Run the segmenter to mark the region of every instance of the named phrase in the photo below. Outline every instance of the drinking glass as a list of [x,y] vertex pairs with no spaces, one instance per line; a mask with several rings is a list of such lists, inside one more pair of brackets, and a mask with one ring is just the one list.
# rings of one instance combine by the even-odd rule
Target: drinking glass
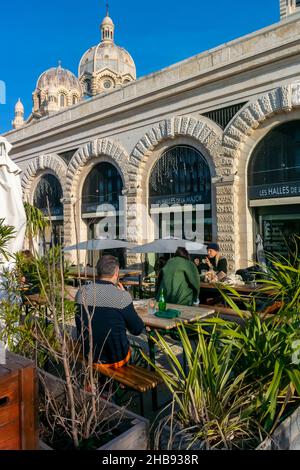
[[156,300],[154,299],[149,299],[148,302],[148,313],[150,314],[154,314],[156,310]]

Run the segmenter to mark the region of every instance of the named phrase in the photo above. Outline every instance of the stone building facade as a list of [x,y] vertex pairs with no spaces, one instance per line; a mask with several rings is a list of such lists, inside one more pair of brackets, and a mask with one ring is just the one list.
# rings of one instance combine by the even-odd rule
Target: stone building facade
[[[201,156],[204,174],[211,176],[206,189],[210,239],[218,241],[232,271],[251,264],[255,250],[255,240],[258,232],[274,244],[279,231],[300,219],[300,146],[298,151],[298,126],[300,128],[300,2],[293,0],[280,0],[280,22],[136,80],[133,66],[131,75],[126,68],[125,80],[107,92],[93,86],[89,90],[90,99],[77,102],[38,119],[32,119],[4,135],[13,146],[12,158],[23,170],[22,182],[25,200],[35,202],[37,187],[42,184],[52,187],[51,177],[60,182],[61,194],[57,192],[55,197],[62,201],[61,212],[54,213],[53,220],[63,227],[65,245],[75,244],[77,238],[84,240],[94,235],[89,231],[91,221],[95,215],[82,195],[88,191],[87,178],[99,168],[98,181],[106,185],[104,175],[120,175],[119,193],[127,196],[127,223],[130,228],[128,238],[134,242],[145,242],[141,214],[142,206],[149,207],[151,175],[160,159],[174,148],[173,159],[182,151]],[[283,138],[289,144],[290,154],[283,153],[282,163],[277,150],[282,147]],[[278,142],[274,157],[266,142]],[[114,31],[109,21],[104,24],[112,34],[105,40],[112,41]],[[81,69],[80,84],[84,82],[88,72]],[[286,160],[295,162],[287,169]],[[112,185],[116,184],[117,176],[112,176]],[[111,173],[110,165],[117,171]],[[268,175],[276,175],[270,181]]]

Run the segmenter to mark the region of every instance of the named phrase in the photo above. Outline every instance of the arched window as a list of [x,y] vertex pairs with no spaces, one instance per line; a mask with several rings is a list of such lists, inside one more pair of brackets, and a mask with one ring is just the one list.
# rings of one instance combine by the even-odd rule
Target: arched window
[[73,95],[72,99],[72,103],[73,105],[77,104],[78,100],[77,96],[75,95]]
[[248,170],[248,183],[251,188],[266,185],[272,185],[276,184],[300,182],[300,120],[296,120],[278,126],[269,132],[256,147],[252,155]]
[[39,181],[35,191],[33,204],[43,212],[45,216],[51,218],[51,226],[47,227],[44,232],[42,237],[39,241],[39,246],[40,254],[44,254],[46,250],[54,245],[63,245],[64,236],[63,223],[63,205],[61,201],[63,194],[62,187],[58,179],[53,174],[47,174],[42,176],[42,177]]
[[[156,163],[153,168],[150,176],[149,185],[149,202],[150,214],[154,214],[157,209],[152,205],[159,205],[166,204],[170,206],[176,204],[183,206],[189,205],[192,208],[193,230],[195,230],[196,212],[196,205],[204,205],[204,235],[205,241],[210,241],[212,237],[211,191],[211,177],[208,165],[203,155],[197,150],[190,146],[178,145],[167,150]],[[190,238],[186,232],[186,227],[184,227],[184,219],[182,210],[182,238]],[[159,237],[163,236],[162,226],[162,214],[159,214]],[[175,226],[172,228],[172,210],[171,213],[171,225],[170,236],[176,235],[175,230]]]
[[66,99],[65,95],[63,94],[61,94],[60,97],[60,107],[65,107]]
[[89,80],[85,80],[83,83],[83,91],[85,95],[86,93],[86,95],[91,93],[91,84]]
[[[87,239],[99,238],[105,236],[109,236],[109,238],[123,238],[124,226],[120,226],[119,203],[119,198],[122,194],[123,183],[120,174],[115,166],[106,162],[102,162],[95,166],[91,171],[85,180],[82,192],[82,217],[87,226]],[[121,266],[125,268],[125,259],[124,250],[111,250],[105,253],[110,254],[118,257]],[[89,252],[88,257],[89,263],[92,264],[97,261],[99,254],[98,252],[95,253]],[[102,205],[106,204],[113,205],[115,209],[113,214],[107,212]],[[104,220],[109,221],[110,225],[109,234],[106,233],[106,228],[102,225]]]
[[47,174],[42,176],[37,185],[34,196],[34,205],[38,208],[47,216],[49,215],[48,204],[49,206],[51,216],[63,216],[63,205],[61,201],[63,194],[62,187],[57,177],[51,174]]
[[300,195],[300,119],[281,124],[271,130],[258,144],[252,154],[248,169],[248,190],[249,206],[253,207],[254,225],[256,233],[262,237],[265,252],[288,256],[288,246],[294,251],[294,235],[298,236],[300,232],[300,213],[297,199]]
[[90,213],[94,213],[97,211],[97,207],[102,204],[113,204],[118,210],[119,204],[119,197],[121,193],[123,185],[121,177],[116,167],[111,164],[106,162],[102,162],[95,166],[91,171],[87,177],[84,184],[82,194],[82,212],[86,214]]

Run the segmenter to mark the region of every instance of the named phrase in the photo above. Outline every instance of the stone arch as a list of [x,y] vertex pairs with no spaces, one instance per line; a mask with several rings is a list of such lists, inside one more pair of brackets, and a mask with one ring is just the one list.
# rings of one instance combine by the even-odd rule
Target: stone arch
[[254,244],[253,233],[253,214],[248,205],[247,186],[247,166],[253,149],[258,142],[269,130],[282,121],[286,121],[291,111],[300,111],[300,81],[296,81],[277,88],[260,96],[256,99],[246,104],[231,121],[226,128],[223,135],[223,165],[221,169],[222,177],[217,184],[218,226],[218,235],[223,251],[229,253],[236,269],[251,264],[252,260]]
[[68,166],[66,178],[66,197],[71,197],[75,191],[77,187],[81,172],[87,163],[91,160],[102,155],[111,158],[116,165],[121,175],[124,182],[124,188],[128,187],[129,183],[128,174],[129,156],[126,150],[119,144],[109,139],[95,139],[95,140],[86,144],[80,148],[78,150],[73,157]]
[[[133,150],[130,159],[130,188],[128,200],[129,209],[127,217],[129,228],[129,239],[134,242],[145,242],[143,234],[147,225],[142,217],[141,211],[148,207],[147,189],[145,192],[145,183],[150,173],[151,166],[159,157],[162,151],[168,146],[172,145],[172,140],[174,144],[194,145],[201,152],[203,148],[203,153],[207,160],[213,177],[218,173],[218,169],[221,165],[221,152],[222,130],[217,124],[203,116],[196,116],[188,115],[186,116],[175,116],[157,123],[154,127],[149,129],[136,145]],[[214,195],[212,192],[212,200],[214,208]]]
[[48,172],[46,171],[50,169],[58,179],[62,187],[63,193],[65,195],[65,185],[67,169],[67,166],[63,159],[56,154],[48,154],[46,155],[42,155],[33,160],[28,166],[24,172],[22,178],[22,182],[23,196],[24,200],[28,200],[29,196],[32,192],[33,185],[34,181],[39,174]]
[[99,157],[104,156],[103,161],[109,161],[116,166],[122,178],[124,185],[124,193],[129,186],[128,168],[129,164],[129,155],[125,149],[118,143],[110,139],[96,139],[80,147],[73,157],[68,166],[66,178],[66,195],[64,203],[65,225],[65,241],[66,245],[70,245],[76,243],[76,232],[74,224],[75,219],[78,226],[77,228],[84,238],[86,237],[83,230],[83,226],[81,216],[81,206],[80,197],[78,193],[80,184],[82,181],[82,175],[85,171],[89,163],[94,159],[95,163],[99,163]]
[[223,150],[224,154],[222,170],[222,174],[234,173],[237,168],[237,161],[243,146],[247,139],[265,120],[270,118],[276,114],[289,112],[296,108],[300,108],[300,80],[292,83],[279,87],[269,92],[264,94],[257,99],[245,105],[230,122],[224,131],[223,138]]
[[133,186],[138,186],[141,182],[143,175],[142,169],[151,153],[154,151],[157,146],[165,140],[172,139],[181,136],[194,139],[205,148],[212,158],[214,165],[216,174],[218,174],[222,164],[221,153],[222,129],[212,121],[202,116],[196,118],[193,116],[176,116],[169,119],[162,121],[148,131],[136,145],[130,157],[130,179]]

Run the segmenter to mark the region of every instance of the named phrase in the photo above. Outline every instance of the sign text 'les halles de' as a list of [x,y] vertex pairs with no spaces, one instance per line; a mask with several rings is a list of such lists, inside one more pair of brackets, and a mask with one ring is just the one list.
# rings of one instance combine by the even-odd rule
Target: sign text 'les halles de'
[[290,182],[288,183],[263,185],[257,186],[253,186],[249,187],[248,192],[249,199],[263,199],[283,197],[291,197],[300,196],[300,182]]

